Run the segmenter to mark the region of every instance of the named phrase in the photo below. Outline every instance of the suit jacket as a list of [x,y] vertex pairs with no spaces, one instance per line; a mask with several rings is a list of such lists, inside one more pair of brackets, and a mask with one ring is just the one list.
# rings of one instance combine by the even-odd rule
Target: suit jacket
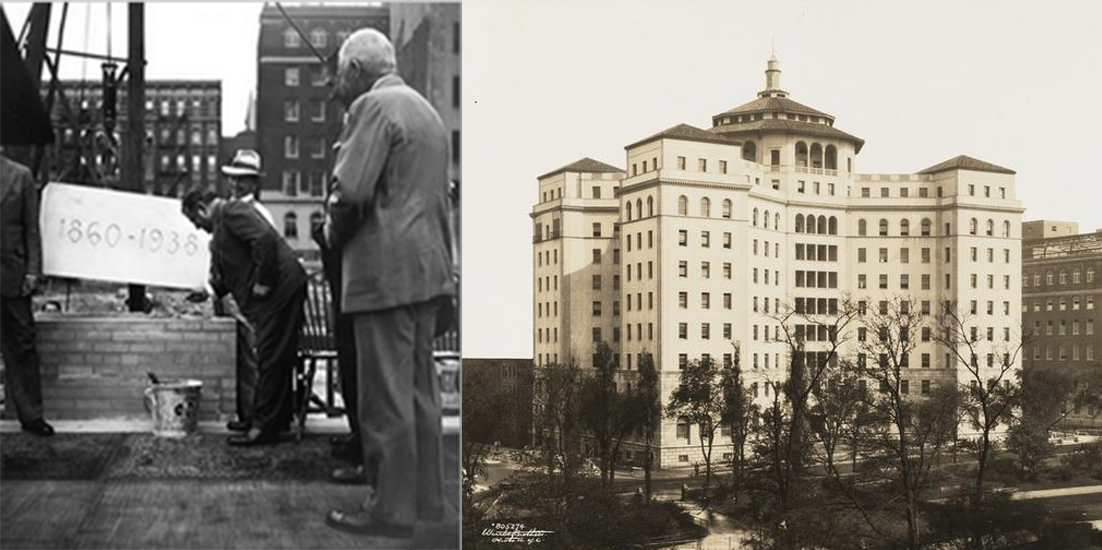
[[[211,285],[219,297],[230,292],[242,310],[248,315],[266,306],[280,304],[306,283],[306,274],[291,248],[253,206],[240,200],[227,201],[216,201],[212,206],[213,228],[210,244],[211,256]],[[270,293],[264,298],[253,297],[252,288],[257,283],[270,287]]]
[[332,247],[342,250],[342,310],[348,313],[382,310],[455,294],[448,214],[448,135],[438,115],[428,102],[395,74],[378,79],[373,88],[352,102],[341,136],[334,168],[333,195],[330,208]]
[[0,295],[11,297],[21,296],[24,277],[28,274],[42,274],[41,245],[39,229],[38,193],[31,171],[22,165],[0,156]]

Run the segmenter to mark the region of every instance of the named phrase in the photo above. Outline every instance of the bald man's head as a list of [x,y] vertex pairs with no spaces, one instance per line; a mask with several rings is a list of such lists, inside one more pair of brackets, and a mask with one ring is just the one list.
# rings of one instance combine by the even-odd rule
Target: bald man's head
[[350,104],[355,98],[369,90],[376,80],[384,76],[396,72],[397,64],[393,45],[385,35],[374,29],[368,28],[355,31],[340,47],[338,61],[338,72],[335,93],[336,97],[346,104]]

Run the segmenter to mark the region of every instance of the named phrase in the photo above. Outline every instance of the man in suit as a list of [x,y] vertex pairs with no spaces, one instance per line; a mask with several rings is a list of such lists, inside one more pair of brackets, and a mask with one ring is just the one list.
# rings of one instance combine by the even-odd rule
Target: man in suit
[[271,225],[249,204],[237,200],[224,201],[208,191],[193,188],[183,198],[182,211],[196,227],[211,233],[211,286],[219,297],[230,292],[255,330],[259,377],[257,387],[254,417],[247,433],[229,438],[230,445],[248,446],[278,442],[280,432],[290,425],[292,414],[292,375],[297,356],[298,339],[303,320],[303,305],[306,295],[306,274],[294,253]]
[[38,355],[36,348],[31,296],[37,285],[41,272],[41,245],[39,231],[38,192],[30,169],[0,155],[0,257],[0,346],[4,360],[5,386],[8,397],[15,406],[23,430],[40,436],[51,436],[55,430],[44,420]]
[[398,77],[394,49],[387,38],[374,29],[362,29],[350,36],[340,48],[335,95],[349,107],[335,162],[326,238],[331,246],[342,250],[342,310],[353,318],[359,374],[359,411],[365,462],[375,469],[376,486],[369,490],[363,506],[354,512],[330,511],[327,524],[353,533],[409,537],[417,521],[438,521],[443,518],[442,450],[440,397],[432,352],[439,303],[455,294],[448,217],[448,136],[440,118],[428,102]]

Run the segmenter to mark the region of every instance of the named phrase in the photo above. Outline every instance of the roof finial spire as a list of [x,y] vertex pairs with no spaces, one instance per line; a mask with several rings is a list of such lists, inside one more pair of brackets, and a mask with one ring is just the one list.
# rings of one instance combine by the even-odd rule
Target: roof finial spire
[[771,36],[771,60],[775,60],[775,36]]
[[762,94],[770,94],[773,92],[781,92],[780,81],[780,76],[781,72],[779,68],[779,61],[772,54],[767,63],[766,78],[766,87]]

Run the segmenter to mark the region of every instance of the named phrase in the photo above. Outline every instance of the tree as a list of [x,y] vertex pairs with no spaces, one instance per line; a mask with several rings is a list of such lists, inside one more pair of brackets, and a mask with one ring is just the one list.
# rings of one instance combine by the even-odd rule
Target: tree
[[[945,348],[958,368],[958,382],[961,387],[962,408],[971,425],[979,433],[976,448],[977,467],[970,498],[973,508],[979,510],[984,498],[984,483],[988,465],[994,446],[992,435],[1011,420],[1019,397],[1020,385],[1016,379],[1018,357],[1029,329],[1020,331],[1021,337],[1014,339],[1008,334],[1001,344],[995,342],[991,327],[987,344],[981,340],[979,327],[959,312],[952,302],[945,302],[937,318],[938,329],[934,331],[934,339]],[[983,533],[976,531],[972,537],[972,546],[979,550],[984,548]],[[986,356],[985,364],[981,366],[980,355]]]
[[644,463],[645,487],[646,498],[650,502],[652,491],[653,452],[654,437],[661,424],[662,412],[658,374],[654,364],[653,357],[650,353],[644,352],[639,362],[637,384],[637,398],[639,417],[639,427],[643,433],[645,448]]
[[741,350],[739,344],[734,344],[733,362],[729,365],[723,365],[720,371],[721,377],[720,383],[723,397],[723,408],[721,412],[721,423],[730,432],[732,444],[732,480],[733,494],[736,499],[743,482],[746,465],[746,457],[745,453],[750,421],[756,412],[751,393],[746,386],[741,368]]
[[594,355],[594,372],[584,380],[581,398],[581,418],[584,425],[597,444],[602,481],[611,487],[611,472],[614,468],[615,458],[610,455],[619,402],[616,384],[612,352],[606,342],[601,340]]
[[667,417],[685,420],[691,426],[698,426],[700,447],[705,463],[704,501],[707,501],[712,471],[712,451],[716,432],[721,422],[723,409],[723,389],[720,383],[718,366],[709,356],[699,360],[690,362],[681,373],[680,384],[671,395],[667,410]]
[[807,429],[811,394],[819,385],[828,369],[837,363],[839,349],[848,341],[847,328],[858,314],[858,308],[849,300],[844,298],[839,300],[821,300],[826,305],[813,314],[799,302],[794,306],[781,306],[773,318],[779,322],[775,336],[788,347],[789,372],[787,380],[766,382],[773,388],[774,401],[763,412],[763,421],[756,450],[761,453],[771,477],[770,485],[773,492],[772,519],[779,547],[791,547],[792,530],[778,528],[789,524],[798,485],[802,487],[812,447]]
[[464,373],[462,401],[462,419],[464,430],[462,441],[463,483],[464,498],[468,499],[472,496],[476,477],[485,472],[485,460],[494,442],[500,439],[503,426],[500,420],[506,413],[508,402],[504,393],[494,381],[490,373],[483,369],[475,369]]
[[911,396],[908,371],[918,335],[924,324],[924,319],[911,302],[903,298],[884,302],[877,311],[861,317],[858,338],[858,369],[860,374],[878,384],[879,392],[869,395],[869,406],[879,424],[872,429],[866,438],[870,447],[870,456],[897,490],[896,500],[901,503],[901,513],[907,526],[905,546],[910,549],[916,550],[920,543],[920,523],[919,514],[924,492],[928,488],[931,468],[942,447],[950,443],[957,417],[955,392],[944,390],[937,392],[929,398]]
[[582,462],[581,445],[582,422],[580,416],[581,371],[576,362],[571,360],[564,364],[549,364],[537,369],[535,380],[534,404],[535,412],[534,419],[537,441],[541,449],[541,458],[546,469],[548,484],[553,487],[557,486],[560,494],[569,494],[571,485]]
[[1021,371],[1021,415],[1017,423],[1010,427],[1006,442],[1008,449],[1017,454],[1021,477],[1030,480],[1035,479],[1044,460],[1053,454],[1055,448],[1049,441],[1049,432],[1074,409],[1078,401],[1083,398],[1083,394],[1076,395],[1076,390],[1080,386],[1075,375],[1067,372],[1041,368]]

